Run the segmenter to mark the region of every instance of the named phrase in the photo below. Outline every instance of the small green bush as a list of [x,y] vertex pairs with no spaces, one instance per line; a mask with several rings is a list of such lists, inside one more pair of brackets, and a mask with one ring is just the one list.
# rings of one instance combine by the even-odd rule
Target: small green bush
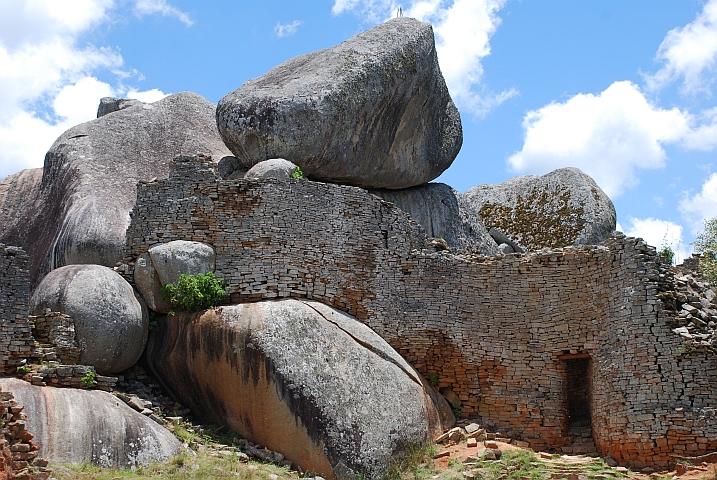
[[87,388],[91,388],[95,385],[96,381],[96,374],[93,370],[88,370],[85,375],[81,378],[80,382]]
[[462,406],[458,403],[460,402],[458,398],[453,398],[455,399],[451,402],[452,410],[456,419],[460,418],[460,417],[462,413]]
[[434,388],[438,386],[439,382],[439,378],[437,374],[433,372],[429,373],[428,374],[427,379],[430,385],[434,387]]
[[671,247],[671,246],[663,244],[662,248],[658,251],[658,255],[664,264],[671,265],[674,263],[675,253]]
[[695,250],[702,255],[699,265],[700,273],[704,276],[707,281],[713,285],[717,285],[717,217],[704,221],[704,231],[698,234],[694,244]]
[[226,296],[226,281],[223,279],[217,279],[213,272],[205,274],[188,275],[184,274],[180,275],[179,281],[175,284],[167,284],[162,287],[162,297],[165,301],[169,301],[172,307],[178,310],[192,312],[214,307]]
[[304,179],[305,177],[303,172],[299,166],[296,166],[296,167],[292,173],[291,172],[291,177],[294,179]]
[[31,369],[28,365],[20,365],[22,366],[17,366],[16,371],[17,369],[17,373],[25,375],[24,374],[30,373]]

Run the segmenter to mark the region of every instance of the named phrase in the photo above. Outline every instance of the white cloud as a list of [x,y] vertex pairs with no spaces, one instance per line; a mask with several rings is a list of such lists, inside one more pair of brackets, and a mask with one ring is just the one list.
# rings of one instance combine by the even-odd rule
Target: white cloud
[[714,70],[717,57],[717,0],[710,0],[693,22],[683,27],[676,28],[668,32],[658,49],[656,59],[665,65],[655,74],[644,76],[649,90],[656,91],[679,79],[683,79],[682,89],[686,93],[694,93],[700,91],[709,91],[709,87],[714,81]]
[[283,24],[279,23],[274,27],[274,31],[276,35],[280,38],[294,35],[297,31],[298,27],[304,23],[298,20],[294,20],[293,22]]
[[694,131],[690,129],[691,117],[676,108],[668,110],[657,107],[648,101],[636,85],[625,81],[614,83],[600,94],[578,94],[563,103],[553,103],[534,111],[528,112],[523,121],[525,136],[523,148],[508,159],[509,166],[516,172],[542,174],[557,168],[568,166],[578,167],[593,178],[609,196],[614,197],[638,182],[635,170],[664,168],[666,158],[663,143],[686,143]]
[[130,89],[126,94],[126,98],[135,99],[139,100],[146,103],[152,103],[160,100],[170,95],[157,89],[153,89],[146,91],[138,91],[134,89]]
[[653,218],[640,219],[638,218],[629,218],[629,228],[624,231],[621,225],[617,225],[617,230],[622,230],[628,236],[643,238],[648,244],[657,248],[658,250],[665,246],[670,246],[676,255],[676,260],[678,264],[691,255],[691,247],[687,246],[683,244],[683,226],[670,221]]
[[149,15],[158,14],[164,16],[168,16],[176,18],[188,26],[193,25],[193,21],[188,14],[169,4],[164,0],[136,0],[134,11],[136,16],[141,17]]
[[703,229],[704,220],[717,217],[717,173],[712,173],[702,186],[701,191],[693,195],[686,192],[679,204],[679,209],[687,221],[689,222],[692,233],[696,234]]
[[[90,46],[78,47],[78,37],[106,20],[115,5],[112,0],[27,0],[22,2],[0,1],[0,178],[26,168],[41,167],[47,150],[61,133],[72,126],[95,118],[100,98],[106,96],[123,95],[127,89],[121,85],[115,88],[95,77],[94,72],[101,69],[117,70],[123,65],[123,59],[115,50]],[[157,98],[163,94],[155,89],[148,92],[131,91],[136,97]]]
[[[479,115],[484,115],[503,102],[517,94],[515,88],[498,93],[489,92],[483,85],[484,72],[481,60],[490,54],[490,39],[496,31],[501,21],[497,14],[505,4],[505,0],[409,0],[403,10],[405,16],[416,18],[433,24],[436,38],[436,47],[441,68],[452,97],[460,109]],[[351,11],[355,12],[372,22],[388,19],[396,15],[399,4],[392,0],[335,0],[332,11],[336,15]]]

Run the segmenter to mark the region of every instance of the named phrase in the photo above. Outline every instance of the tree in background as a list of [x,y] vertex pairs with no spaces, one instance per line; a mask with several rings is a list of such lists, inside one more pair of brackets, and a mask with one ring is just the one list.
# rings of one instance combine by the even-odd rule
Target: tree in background
[[717,285],[717,218],[705,220],[703,232],[699,233],[694,243],[695,250],[702,255],[699,266],[700,272],[712,285]]

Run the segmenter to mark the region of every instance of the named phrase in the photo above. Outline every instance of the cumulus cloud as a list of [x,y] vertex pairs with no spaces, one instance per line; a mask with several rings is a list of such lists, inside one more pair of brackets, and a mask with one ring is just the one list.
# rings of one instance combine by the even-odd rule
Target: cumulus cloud
[[169,94],[163,92],[158,89],[152,89],[145,91],[139,91],[135,89],[130,89],[125,96],[131,99],[136,99],[146,103],[152,103],[160,100],[168,96]]
[[107,20],[109,12],[116,5],[110,0],[69,0],[62,2],[51,0],[29,0],[22,2],[0,2],[0,178],[24,169],[42,166],[45,153],[59,135],[72,126],[95,118],[100,97],[127,93],[122,85],[116,88],[95,78],[94,72],[103,69],[117,70],[123,63],[121,55],[113,49],[77,45],[80,35]]
[[189,26],[193,25],[193,21],[188,14],[169,4],[164,0],[137,0],[134,7],[134,13],[140,18],[144,16],[158,14],[163,16],[174,17],[176,18],[186,25]]
[[679,27],[669,31],[657,51],[656,59],[664,64],[662,68],[653,75],[646,75],[645,77],[649,91],[655,91],[681,79],[683,92],[691,93],[708,91],[714,80],[715,63],[717,59],[717,0],[709,0],[694,21],[683,27]]
[[637,184],[636,170],[641,169],[657,169],[665,166],[666,154],[663,145],[667,143],[684,142],[693,133],[690,116],[676,108],[667,110],[650,103],[635,84],[625,81],[614,83],[598,95],[588,94],[577,94],[563,103],[552,103],[537,110],[528,112],[523,120],[524,142],[522,149],[508,158],[509,165],[515,172],[545,173],[554,169],[567,166],[578,167],[592,177],[610,197],[618,196],[624,189]]
[[[436,38],[436,48],[441,68],[452,97],[461,110],[468,111],[477,115],[484,115],[503,102],[517,94],[517,90],[511,89],[498,93],[489,91],[483,84],[484,70],[481,61],[491,53],[490,41],[501,22],[498,12],[505,5],[505,0],[411,0],[404,3],[403,15],[432,23]],[[399,5],[394,0],[335,0],[332,11],[335,15],[352,11],[372,22],[377,22],[395,16]]]
[[274,27],[274,31],[276,35],[280,38],[294,35],[297,31],[298,27],[304,23],[298,20],[294,20],[293,22],[283,24],[279,23]]
[[692,233],[696,234],[703,229],[704,220],[717,217],[717,173],[712,173],[703,184],[700,191],[692,195],[686,192],[678,207],[680,211],[689,223]]
[[622,231],[629,236],[643,238],[648,244],[657,248],[658,250],[665,246],[670,246],[676,255],[676,260],[678,264],[684,259],[689,257],[691,253],[691,247],[683,244],[683,226],[670,221],[653,218],[640,219],[638,218],[629,218],[626,230],[619,224],[616,229]]

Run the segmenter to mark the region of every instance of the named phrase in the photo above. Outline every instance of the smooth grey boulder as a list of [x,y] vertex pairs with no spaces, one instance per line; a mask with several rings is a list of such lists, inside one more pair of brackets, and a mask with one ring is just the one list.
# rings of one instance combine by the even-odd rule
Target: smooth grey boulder
[[177,283],[181,274],[193,275],[198,274],[206,274],[215,270],[215,260],[216,256],[213,247],[207,244],[199,242],[177,240],[166,243],[153,245],[148,252],[161,284]]
[[134,276],[134,282],[137,289],[149,308],[155,312],[166,313],[172,310],[171,304],[167,301],[162,299],[162,285],[158,274],[151,261],[149,253],[144,253],[135,261]]
[[167,313],[173,310],[170,303],[162,299],[162,286],[171,283],[176,284],[181,274],[193,275],[201,273],[206,274],[215,270],[215,252],[211,246],[200,242],[184,241],[173,241],[163,244],[152,245],[148,252],[141,255],[135,263],[134,280],[136,287],[150,309],[162,313]]
[[115,97],[103,97],[100,101],[97,113],[97,119],[105,115],[121,110],[135,106],[141,106],[142,102],[138,100],[117,98]]
[[225,156],[218,162],[217,171],[222,180],[242,179],[248,170],[235,156]]
[[227,426],[248,439],[284,454],[295,465],[328,478],[353,479],[358,478],[375,479],[384,477],[394,459],[407,452],[409,445],[425,442],[441,430],[441,417],[429,394],[422,385],[420,376],[383,340],[365,325],[346,314],[315,301],[289,299],[227,306],[194,314],[189,322],[177,317],[165,317],[151,334],[145,357],[151,371],[174,397],[192,409],[193,414],[206,421]]
[[[185,92],[169,96],[155,103],[131,106],[69,129],[57,139],[46,155],[41,182],[29,191],[34,195],[2,216],[0,227],[0,243],[21,246],[30,256],[31,283],[34,288],[46,273],[61,266],[73,264],[93,264],[113,266],[121,260],[130,211],[136,200],[137,181],[168,177],[170,160],[181,154],[193,155],[199,152],[209,155],[216,161],[229,154],[217,131],[213,104],[197,94]],[[14,188],[19,188],[21,183],[14,181]]]
[[467,253],[472,252],[487,255],[495,255],[499,253],[498,246],[488,233],[479,216],[468,207],[458,193],[449,186],[442,183],[431,183],[420,186],[398,190],[370,190],[370,192],[395,205],[407,213],[424,228],[428,237],[443,238],[454,253]]
[[222,98],[217,107],[217,125],[226,144],[247,168],[268,158],[285,158],[300,166],[307,177],[317,180],[354,185],[367,188],[406,188],[432,181],[451,165],[462,144],[462,129],[459,114],[450,96],[438,64],[432,26],[409,18],[396,18],[355,36],[335,47],[299,56],[276,67]]
[[293,163],[287,160],[278,158],[280,159],[270,159],[258,163],[249,169],[245,175],[245,178],[270,178],[285,179],[292,178],[292,174],[295,170],[297,166]]
[[74,320],[76,338],[80,348],[79,364],[94,366],[99,374],[105,375],[122,371],[134,365],[143,352],[148,333],[148,314],[146,307],[127,281],[114,271],[106,267],[97,265],[71,265],[52,270],[37,287],[30,301],[30,311],[34,314],[42,314],[48,308],[55,312],[60,312],[70,316]]
[[543,176],[527,175],[517,177],[501,184],[476,186],[468,190],[463,196],[467,203],[482,219],[488,229],[497,228],[515,242],[530,251],[546,248],[558,248],[570,245],[597,244],[611,236],[616,227],[616,213],[613,203],[592,178],[576,168],[560,168]]
[[182,445],[172,433],[149,418],[140,414],[112,395],[104,391],[34,386],[22,380],[4,377],[0,382],[0,390],[13,393],[16,401],[25,408],[27,430],[36,436],[32,440],[40,446],[40,457],[56,463],[82,464],[89,463],[103,467],[123,469],[165,461],[179,454]]
[[0,180],[0,237],[4,243],[19,246],[24,246],[36,240],[37,235],[46,235],[46,231],[38,230],[30,233],[27,223],[28,217],[43,206],[40,199],[41,183],[43,176],[43,168],[23,170]]
[[[524,253],[525,249],[503,232],[493,226],[488,232],[488,233],[499,246],[499,247],[503,253]],[[508,249],[502,247],[504,244]]]

